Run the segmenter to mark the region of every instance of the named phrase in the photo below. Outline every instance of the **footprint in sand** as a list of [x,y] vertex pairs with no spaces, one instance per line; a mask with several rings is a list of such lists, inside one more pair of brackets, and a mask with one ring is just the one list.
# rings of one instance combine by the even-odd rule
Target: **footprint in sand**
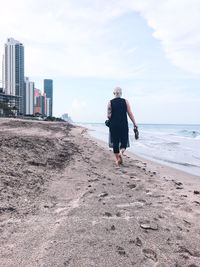
[[176,186],[177,191],[178,190],[182,190],[184,188],[181,186]]
[[182,190],[183,188],[183,184],[180,182],[173,180],[172,181],[174,184],[177,190]]
[[187,198],[189,196],[185,195],[181,195],[181,197]]
[[70,266],[69,265],[72,259],[70,256],[70,258],[66,260],[63,264],[64,264],[64,267]]
[[190,228],[191,227],[191,223],[188,221],[184,219],[185,220],[183,220],[186,227]]
[[113,224],[111,227],[112,232],[113,231],[117,229],[116,228]]
[[139,247],[142,247],[142,243],[141,239],[137,237],[135,240],[130,240],[129,242],[130,244],[134,244]]
[[132,179],[134,181],[140,182],[142,180],[136,177],[132,176],[129,178]]
[[186,254],[193,257],[198,257],[199,259],[200,255],[200,252],[199,251],[195,251],[194,249],[194,251],[190,250],[183,246],[179,246],[179,250],[176,252],[183,254],[181,253]]
[[123,247],[118,246],[116,247],[117,251],[118,254],[123,256],[127,256],[125,251]]
[[100,180],[97,178],[93,179],[89,179],[88,182],[95,182]]
[[105,211],[104,216],[108,217],[112,217],[112,214],[110,212],[106,212]]
[[155,262],[157,262],[158,261],[156,252],[150,249],[143,249],[143,252],[146,258],[148,258],[154,261]]
[[100,198],[104,198],[104,197],[108,196],[108,193],[106,192],[104,192],[99,195]]
[[131,184],[127,185],[128,188],[132,189],[136,188],[136,184]]
[[137,237],[135,241],[135,245],[141,247],[142,246],[142,242],[140,238]]

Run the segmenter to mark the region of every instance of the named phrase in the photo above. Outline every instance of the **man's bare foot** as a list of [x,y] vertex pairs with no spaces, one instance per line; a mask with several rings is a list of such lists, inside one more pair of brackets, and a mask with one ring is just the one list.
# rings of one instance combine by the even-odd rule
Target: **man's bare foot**
[[116,159],[116,165],[119,166],[119,165],[124,163],[123,162],[121,151],[120,153],[116,153],[115,155]]
[[123,155],[124,155],[125,149],[123,148],[121,149],[120,150],[120,154]]
[[118,160],[119,164],[123,164],[123,162],[122,155],[120,153],[119,156]]

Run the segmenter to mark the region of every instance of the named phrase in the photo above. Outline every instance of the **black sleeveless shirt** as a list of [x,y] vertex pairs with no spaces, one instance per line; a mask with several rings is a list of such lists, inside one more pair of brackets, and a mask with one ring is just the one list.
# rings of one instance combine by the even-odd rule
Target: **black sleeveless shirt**
[[122,127],[128,127],[127,110],[126,100],[122,98],[118,97],[120,98],[115,98],[110,101],[111,103],[111,128],[112,126],[115,127],[117,126]]

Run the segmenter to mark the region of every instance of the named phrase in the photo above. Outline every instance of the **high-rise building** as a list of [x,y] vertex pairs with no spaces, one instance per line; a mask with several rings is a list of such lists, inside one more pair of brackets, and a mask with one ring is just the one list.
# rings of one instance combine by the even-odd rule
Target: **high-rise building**
[[45,104],[45,99],[44,95],[40,95],[38,98],[39,105],[41,109],[41,115],[44,116],[45,114],[45,106],[46,102]]
[[39,114],[43,116],[47,116],[47,106],[46,95],[44,92],[43,95],[40,89],[34,89],[34,114]]
[[42,114],[42,108],[41,108],[39,99],[41,95],[41,93],[40,89],[36,89],[35,87],[34,92],[34,114]]
[[48,100],[49,102],[49,116],[52,116],[53,114],[53,80],[49,79],[44,79],[44,93],[46,94],[46,98],[50,99]]
[[50,116],[50,105],[51,99],[50,98],[46,98],[46,115],[47,117]]
[[23,44],[16,40],[12,38],[8,38],[6,43],[5,46],[5,53],[3,57],[3,88],[5,92],[5,94],[19,97],[19,101],[16,103],[17,113],[19,114],[23,114],[24,112],[24,48]]
[[34,82],[29,81],[29,78],[27,77],[25,78],[24,87],[24,114],[27,115],[33,115],[34,113]]

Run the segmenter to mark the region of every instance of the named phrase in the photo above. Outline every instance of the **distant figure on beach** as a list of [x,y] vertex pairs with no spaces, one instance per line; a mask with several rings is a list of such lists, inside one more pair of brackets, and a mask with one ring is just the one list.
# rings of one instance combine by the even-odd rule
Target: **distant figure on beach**
[[107,109],[107,116],[109,120],[110,124],[109,126],[110,134],[110,143],[112,143],[113,151],[115,155],[116,163],[118,165],[122,164],[123,162],[122,158],[123,154],[128,146],[129,146],[129,133],[128,122],[127,113],[134,125],[134,128],[137,128],[137,125],[129,103],[126,99],[122,98],[122,90],[120,87],[116,87],[113,92],[114,96],[114,98],[113,99],[109,101]]

